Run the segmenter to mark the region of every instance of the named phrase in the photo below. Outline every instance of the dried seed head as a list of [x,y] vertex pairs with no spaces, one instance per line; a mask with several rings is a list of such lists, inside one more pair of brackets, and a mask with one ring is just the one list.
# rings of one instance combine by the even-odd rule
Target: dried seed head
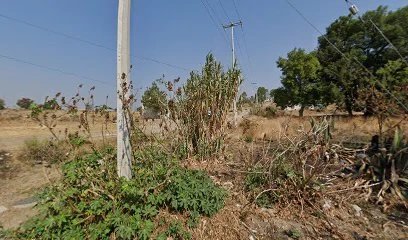
[[180,86],[177,90],[177,93],[175,93],[179,96],[183,95],[182,94],[182,89]]
[[173,83],[170,81],[168,81],[168,91],[171,91],[169,92],[173,91]]

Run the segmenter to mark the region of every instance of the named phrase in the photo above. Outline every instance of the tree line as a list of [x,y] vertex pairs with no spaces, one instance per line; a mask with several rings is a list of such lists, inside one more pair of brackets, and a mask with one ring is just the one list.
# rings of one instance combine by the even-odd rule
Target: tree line
[[[284,108],[297,105],[301,107],[298,113],[302,116],[305,108],[312,105],[319,104],[325,105],[335,104],[341,109],[345,110],[350,116],[355,111],[362,111],[367,115],[373,115],[384,111],[393,112],[394,114],[401,113],[401,104],[408,105],[408,66],[407,62],[408,48],[408,7],[404,7],[394,11],[388,11],[387,7],[381,6],[375,10],[364,13],[360,18],[356,18],[351,15],[338,18],[326,29],[325,35],[318,38],[318,45],[316,50],[308,52],[300,48],[296,48],[289,52],[286,57],[280,57],[277,61],[277,65],[282,71],[281,81],[282,87],[271,90],[270,95],[278,106]],[[400,53],[403,59],[375,27],[374,22],[378,27]]]

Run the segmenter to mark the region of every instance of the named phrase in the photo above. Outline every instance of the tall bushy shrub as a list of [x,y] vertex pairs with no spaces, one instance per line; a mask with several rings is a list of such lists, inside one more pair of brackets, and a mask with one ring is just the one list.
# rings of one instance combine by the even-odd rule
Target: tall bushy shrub
[[224,71],[222,65],[216,61],[213,55],[209,54],[206,58],[206,62],[201,72],[191,72],[190,77],[182,88],[175,89],[172,82],[167,83],[169,90],[174,92],[173,98],[169,100],[170,117],[177,123],[178,134],[183,152],[188,155],[191,154],[203,156],[208,156],[221,151],[225,136],[225,130],[227,126],[227,115],[232,106],[234,100],[237,97],[238,87],[240,83],[240,70],[235,68]]

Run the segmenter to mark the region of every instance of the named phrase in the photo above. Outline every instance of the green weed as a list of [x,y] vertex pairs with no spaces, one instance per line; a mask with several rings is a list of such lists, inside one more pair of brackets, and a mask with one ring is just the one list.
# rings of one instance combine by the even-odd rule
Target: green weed
[[116,160],[113,148],[109,148],[99,153],[95,152],[68,162],[62,168],[64,177],[58,185],[48,187],[41,193],[39,207],[40,215],[31,219],[16,230],[7,233],[7,237],[15,239],[110,239],[114,236],[118,239],[166,239],[159,237],[168,236],[178,239],[188,239],[192,237],[180,222],[170,224],[169,228],[163,233],[152,236],[157,226],[154,220],[159,212],[168,209],[177,213],[189,213],[190,217],[187,221],[187,226],[191,228],[197,226],[201,215],[212,216],[223,207],[226,194],[225,190],[215,185],[204,172],[190,170],[180,167],[174,158],[154,147],[146,147],[145,150],[137,152],[133,170],[135,178],[129,181],[121,178],[117,178],[115,165]]

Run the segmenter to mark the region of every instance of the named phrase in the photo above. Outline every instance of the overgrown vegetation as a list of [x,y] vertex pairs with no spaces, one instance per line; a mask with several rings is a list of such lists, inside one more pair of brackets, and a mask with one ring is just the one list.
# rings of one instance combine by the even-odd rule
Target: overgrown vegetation
[[[374,137],[371,146],[361,149],[348,149],[331,141],[334,124],[332,120],[324,118],[318,121],[312,119],[310,130],[299,130],[298,136],[289,136],[284,133],[280,133],[283,137],[278,141],[278,145],[265,150],[250,162],[245,179],[245,188],[253,202],[262,207],[271,207],[275,204],[282,205],[294,204],[300,206],[303,211],[307,207],[314,211],[318,210],[314,203],[319,202],[328,195],[349,192],[356,200],[362,197],[352,192],[363,192],[363,199],[382,205],[385,210],[401,205],[408,209],[407,201],[408,197],[408,142],[401,130],[397,128],[394,136],[383,143],[379,141],[378,136]],[[351,186],[343,185],[348,181]]]
[[[185,85],[179,87],[179,78],[165,83],[169,94],[159,88],[155,81],[142,97],[143,104],[155,113],[164,115],[161,124],[168,134],[164,139],[145,134],[136,124],[131,105],[135,100],[132,94],[133,85],[123,82],[120,98],[127,114],[126,124],[131,127],[133,179],[126,180],[117,176],[115,149],[111,147],[100,150],[92,140],[91,127],[97,115],[102,117],[105,125],[110,119],[107,104],[100,107],[93,105],[92,87],[87,99],[78,94],[67,101],[60,93],[40,104],[31,105],[33,119],[50,130],[55,139],[47,142],[32,141],[25,144],[25,158],[32,162],[63,162],[63,180],[43,191],[39,205],[40,214],[15,230],[1,233],[6,237],[23,239],[190,239],[192,229],[200,225],[200,217],[213,216],[223,208],[227,192],[215,184],[206,172],[187,169],[179,162],[187,158],[209,160],[213,155],[225,157],[227,117],[240,84],[240,70],[233,68],[226,72],[210,53],[201,72],[192,72]],[[250,202],[244,207],[236,205],[239,212],[253,203],[262,207],[284,206],[302,213],[310,209],[314,217],[327,221],[328,228],[334,228],[323,211],[327,206],[325,201],[332,196],[350,192],[357,193],[353,199],[363,198],[382,205],[386,211],[391,206],[402,205],[407,208],[408,188],[408,142],[398,124],[389,128],[388,131],[396,129],[394,136],[380,147],[383,139],[387,137],[383,128],[386,119],[403,114],[394,99],[381,93],[380,89],[353,59],[358,59],[377,76],[381,77],[383,84],[405,104],[408,70],[382,39],[364,29],[366,22],[349,17],[341,17],[329,27],[326,36],[348,56],[338,55],[322,37],[317,51],[309,53],[297,48],[278,60],[278,65],[283,71],[282,88],[270,91],[277,105],[283,107],[300,105],[300,117],[308,105],[336,103],[351,115],[356,109],[378,118],[379,130],[377,142],[373,141],[371,146],[363,149],[350,149],[331,141],[334,122],[331,118],[310,119],[310,127],[298,127],[293,134],[288,134],[288,125],[282,127],[277,142],[263,140],[268,146],[250,157],[248,162],[229,163],[224,165],[246,168],[226,173],[229,177],[244,174],[243,183],[228,182],[231,187],[245,191],[244,201]],[[374,17],[393,31],[404,32],[406,8],[391,13],[380,7],[377,11],[366,13],[362,18]],[[65,130],[63,140],[55,130],[58,120],[66,115],[77,116],[80,128],[76,131]],[[274,106],[263,107],[256,105],[250,109],[251,114],[266,117],[276,116],[278,110]],[[290,227],[284,233],[295,240],[304,237],[298,228]],[[262,103],[266,98],[267,89],[259,88],[257,92],[258,100]],[[85,145],[90,144],[88,153],[67,154]],[[253,147],[258,142],[247,134],[244,145]],[[251,126],[250,120],[244,120],[241,125],[245,133]],[[241,103],[253,102],[243,93],[240,99]],[[236,222],[242,223],[250,234],[256,233],[240,219]],[[393,36],[399,46],[406,50],[402,40]]]
[[185,156],[190,156],[194,155],[201,156],[209,156],[222,151],[225,138],[225,131],[227,127],[227,115],[232,106],[234,100],[237,96],[240,79],[240,70],[234,68],[224,72],[221,63],[217,62],[212,54],[208,54],[206,61],[201,73],[192,72],[184,87],[176,87],[178,80],[168,82],[168,89],[171,95],[168,105],[171,120],[177,125],[178,149],[181,154]]
[[[392,198],[399,198],[407,209],[408,205],[406,201],[408,198],[408,139],[404,138],[402,131],[398,128],[396,128],[394,136],[392,139],[388,139],[388,143],[383,148],[373,147],[370,150],[369,154],[360,159],[360,161],[356,163],[358,167],[358,172],[366,181],[366,185],[372,185],[373,187],[367,194],[367,199],[374,199],[377,204],[383,204],[385,208],[392,207],[392,204],[384,204],[388,201],[391,201]],[[373,196],[370,194],[373,192]]]
[[334,160],[330,158],[330,131],[332,123],[331,120],[323,119],[318,122],[312,119],[310,130],[301,131],[297,136],[290,137],[285,135],[279,142],[276,148],[269,150],[261,156],[261,159],[252,159],[257,162],[252,166],[248,168],[248,173],[246,177],[246,190],[253,194],[251,199],[259,205],[265,207],[270,207],[274,204],[288,204],[293,201],[303,205],[307,201],[311,201],[323,191],[325,187],[324,177],[327,172],[327,167]]
[[[111,147],[102,152],[91,153],[68,162],[62,167],[64,177],[60,183],[54,186],[50,186],[42,192],[39,206],[40,215],[21,226],[18,230],[9,232],[8,236],[17,239],[139,239],[165,239],[172,236],[178,239],[190,239],[187,229],[196,226],[200,216],[212,216],[223,207],[226,191],[215,185],[212,181],[204,172],[191,170],[180,167],[175,158],[155,147],[146,147],[145,150],[136,152],[136,157],[133,170],[138,177],[130,181],[118,178],[115,169],[116,158]],[[156,218],[161,211],[168,211],[173,214],[180,214],[187,217],[182,222],[169,224],[163,232],[159,232]]]
[[4,100],[0,98],[0,110],[6,109],[5,108],[5,101]]
[[[7,232],[5,236],[17,239],[136,239],[166,239],[170,237],[178,239],[191,239],[190,229],[199,225],[201,216],[214,216],[224,205],[226,191],[214,184],[205,172],[184,168],[163,144],[159,144],[156,138],[152,143],[137,126],[131,113],[133,97],[130,93],[132,86],[124,83],[121,99],[124,104],[124,109],[129,117],[126,121],[130,128],[133,151],[132,173],[136,178],[129,180],[118,177],[116,166],[116,153],[113,148],[99,150],[93,142],[91,127],[99,108],[93,110],[87,107],[88,101],[78,93],[69,102],[59,93],[51,99],[44,102],[54,102],[52,110],[40,105],[32,105],[32,118],[42,125],[47,127],[54,137],[52,141],[43,142],[35,141],[27,142],[24,153],[34,161],[65,162],[62,168],[63,178],[58,184],[49,187],[42,192],[39,205],[40,215],[32,219],[14,231]],[[200,87],[210,87],[221,79],[215,89],[209,89],[208,94],[214,94],[220,102],[209,101],[208,106],[218,118],[206,115],[206,124],[215,124],[210,132],[204,128],[198,132],[208,134],[204,137],[193,136],[212,145],[212,137],[217,137],[218,144],[224,135],[223,131],[216,128],[225,126],[226,114],[230,108],[216,104],[226,104],[230,106],[235,95],[232,90],[228,95],[226,87],[233,87],[238,85],[230,80],[238,78],[239,71],[235,70],[224,74],[221,70],[221,66],[209,55],[203,75],[193,73],[184,89],[184,95],[179,94],[177,101],[180,112],[173,111],[173,120],[181,125],[178,129],[179,139],[188,140],[202,121],[203,120],[181,110],[189,104],[197,103],[194,107],[200,111],[198,94],[204,94]],[[59,120],[64,114],[79,115],[79,130],[71,132],[66,128],[63,140],[55,130]],[[65,143],[69,151],[75,151],[86,143],[90,144],[89,153],[79,152],[72,155],[61,155],[60,142]],[[159,213],[178,215],[180,220],[176,221],[166,219],[159,221]],[[211,145],[205,153],[209,155],[220,150]],[[192,133],[184,130],[192,126],[196,127]],[[82,110],[77,109],[80,102],[86,107]],[[190,122],[181,121],[184,115]],[[108,120],[109,115],[99,112]],[[67,108],[62,113],[60,108]]]
[[26,140],[21,152],[20,158],[30,164],[35,164],[44,163],[49,164],[62,163],[68,160],[70,149],[68,145],[63,142],[57,141],[51,141],[49,140],[41,141],[37,139]]
[[269,106],[263,107],[262,105],[254,104],[250,109],[250,114],[252,115],[259,116],[267,118],[271,118],[277,116],[278,112],[278,109],[273,106]]

